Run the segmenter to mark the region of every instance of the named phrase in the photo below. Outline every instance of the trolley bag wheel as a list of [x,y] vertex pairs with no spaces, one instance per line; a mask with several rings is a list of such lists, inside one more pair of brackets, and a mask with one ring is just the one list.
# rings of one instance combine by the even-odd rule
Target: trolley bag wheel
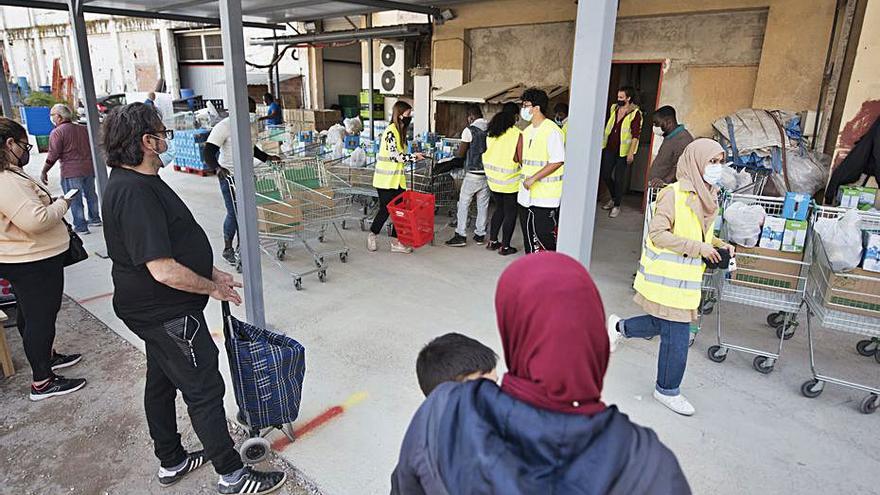
[[301,277],[296,277],[294,280],[294,286],[297,291],[301,291],[302,289],[302,281]]
[[786,340],[790,340],[795,335],[795,331],[797,327],[797,322],[793,322],[785,326],[781,322],[776,328],[776,334],[777,338]]
[[771,328],[775,328],[783,324],[785,317],[784,312],[777,312],[775,313],[770,313],[766,319],[767,323]]
[[871,414],[875,412],[880,406],[880,397],[876,394],[870,394],[861,401],[859,408],[860,412],[864,414]]
[[346,252],[339,253],[340,262],[345,263],[347,262],[348,254],[347,252]]
[[872,339],[864,340],[857,342],[856,349],[859,354],[866,357],[876,356],[878,351],[878,343]]
[[824,382],[816,379],[812,379],[807,381],[802,384],[801,388],[801,392],[805,397],[810,398],[815,398],[819,396],[824,389]]
[[263,461],[268,457],[270,450],[270,444],[268,440],[259,436],[257,437],[252,437],[245,440],[239,450],[240,455],[243,463],[248,464],[257,464]]
[[709,347],[707,353],[710,360],[717,363],[721,363],[725,361],[727,357],[727,350],[723,348],[719,345],[714,345]]
[[319,281],[323,283],[326,282],[326,270],[320,270],[317,275],[318,275],[318,277]]
[[753,368],[757,371],[763,374],[769,374],[774,370],[775,360],[766,356],[756,356],[753,362]]

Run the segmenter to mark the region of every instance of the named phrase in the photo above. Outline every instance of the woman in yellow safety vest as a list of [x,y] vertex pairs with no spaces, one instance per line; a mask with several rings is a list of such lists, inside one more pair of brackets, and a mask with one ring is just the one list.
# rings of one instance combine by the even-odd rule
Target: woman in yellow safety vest
[[661,335],[657,377],[654,398],[675,412],[689,417],[695,409],[679,391],[685,370],[689,343],[690,322],[696,320],[701,296],[701,284],[705,267],[704,258],[717,263],[721,258],[716,248],[729,250],[733,254],[732,247],[714,237],[713,230],[718,207],[717,194],[726,156],[721,146],[713,140],[702,138],[694,141],[686,147],[677,164],[676,182],[662,189],[652,207],[654,211],[644,243],[634,287],[637,293],[634,300],[648,314],[624,320],[612,314],[608,319],[608,330],[612,351],[621,338],[648,338]]
[[639,141],[642,125],[642,112],[635,103],[636,95],[635,89],[629,86],[623,86],[618,90],[616,103],[611,105],[610,113],[603,136],[603,150],[600,167],[600,176],[612,196],[611,200],[601,207],[605,210],[610,210],[609,215],[612,219],[619,215],[626,184],[626,176],[634,160],[634,156],[638,151]]
[[[515,125],[519,118],[519,106],[514,103],[506,103],[500,112],[491,119],[487,131],[487,147],[482,156],[483,164],[488,184],[496,204],[496,208],[491,219],[489,236],[490,240],[486,249],[497,251],[504,256],[516,253],[517,249],[509,245],[517,223],[518,209],[517,196],[522,179],[521,172],[521,160],[523,143],[521,131]],[[499,230],[502,232],[502,241],[498,241]]]
[[[389,216],[387,205],[406,189],[405,165],[425,159],[421,153],[405,154],[407,130],[412,119],[412,107],[404,101],[397,101],[393,107],[391,121],[382,135],[373,178],[373,186],[377,189],[379,201],[379,208],[373,221],[367,240],[367,247],[369,251],[377,251],[377,237]],[[391,251],[397,253],[412,253],[412,248],[403,245],[396,238],[396,231],[392,229]]]

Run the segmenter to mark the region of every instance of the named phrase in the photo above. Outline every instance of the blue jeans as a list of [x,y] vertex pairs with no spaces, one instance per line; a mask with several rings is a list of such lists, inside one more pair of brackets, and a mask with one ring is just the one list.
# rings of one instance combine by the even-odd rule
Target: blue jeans
[[661,339],[658,363],[656,390],[663,395],[674,396],[680,394],[680,385],[684,375],[689,347],[689,341],[690,331],[688,323],[669,321],[649,315],[644,315],[620,321],[620,328],[623,335],[628,338],[645,338],[660,335]]
[[[61,186],[65,194],[72,189],[77,189],[81,192],[72,198],[70,205],[70,209],[73,219],[73,226],[76,231],[83,232],[88,230],[88,225],[101,222],[98,200],[95,189],[95,176],[91,176],[64,178],[61,179]],[[83,198],[85,198],[88,208],[88,224],[85,218]]]
[[226,216],[224,220],[223,229],[224,240],[227,244],[232,242],[237,232],[237,224],[235,200],[233,192],[227,179],[218,179],[226,210]]

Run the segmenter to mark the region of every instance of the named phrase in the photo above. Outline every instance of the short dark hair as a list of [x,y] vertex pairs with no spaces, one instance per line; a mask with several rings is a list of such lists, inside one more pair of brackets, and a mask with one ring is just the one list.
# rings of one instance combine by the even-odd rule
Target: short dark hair
[[469,104],[466,108],[466,113],[468,117],[472,117],[475,119],[482,118],[483,114],[481,109],[478,105],[474,104]]
[[248,96],[249,112],[252,112],[250,113],[256,112],[256,108],[257,104],[256,100],[252,97]]
[[266,100],[271,102],[275,100],[275,98],[272,94],[267,92],[268,93],[265,93],[263,97],[265,101]]
[[659,108],[655,111],[653,116],[656,121],[665,121],[670,120],[677,123],[677,118],[675,109],[671,106],[666,105]]
[[631,86],[626,85],[622,86],[618,89],[618,92],[624,92],[626,96],[630,99],[632,103],[636,103],[638,98],[637,99],[638,94],[635,88]]
[[549,110],[549,99],[546,92],[537,88],[530,88],[525,90],[521,98],[523,102],[529,101],[534,106],[540,107],[541,113],[546,115]]
[[108,167],[120,167],[124,165],[137,166],[143,161],[144,155],[141,145],[143,135],[160,132],[163,126],[161,118],[153,107],[142,103],[138,102],[115,108],[103,121],[101,137],[102,144]]
[[519,116],[520,111],[520,106],[516,103],[512,102],[508,102],[503,104],[501,112]]
[[569,114],[569,108],[568,104],[564,103],[557,103],[554,107],[554,113],[563,113],[567,115]]
[[[6,141],[11,138],[17,141],[27,141],[27,133],[23,126],[14,120],[4,117],[0,117],[0,149],[5,149]],[[4,157],[0,159],[0,171],[5,171],[8,167],[7,159]]]
[[417,376],[421,390],[427,397],[439,384],[450,381],[459,381],[474,373],[488,374],[496,368],[498,357],[491,349],[476,340],[457,333],[449,333],[434,339],[423,348],[419,353],[416,364]]

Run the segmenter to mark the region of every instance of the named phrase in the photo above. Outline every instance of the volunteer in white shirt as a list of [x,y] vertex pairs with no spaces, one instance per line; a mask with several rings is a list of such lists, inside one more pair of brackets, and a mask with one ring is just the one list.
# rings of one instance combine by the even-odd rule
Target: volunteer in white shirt
[[[225,205],[226,213],[223,226],[224,242],[223,258],[234,266],[237,262],[233,241],[237,231],[237,221],[235,211],[235,199],[230,189],[231,173],[234,166],[235,154],[232,145],[230,117],[226,117],[213,127],[206,143],[203,153],[203,159],[210,169],[216,171]],[[249,98],[249,107],[251,127],[251,141],[255,142],[257,138],[256,100]],[[279,160],[279,156],[269,155],[254,145],[253,151],[254,157],[262,162]]]
[[549,105],[549,98],[543,90],[531,88],[523,93],[522,100],[521,117],[531,123],[523,132],[523,153],[522,170],[523,180],[518,197],[520,207],[520,217],[526,253],[556,250],[556,232],[558,213],[562,192],[562,183],[564,170],[565,150],[563,133],[557,124],[545,116],[544,111]]

